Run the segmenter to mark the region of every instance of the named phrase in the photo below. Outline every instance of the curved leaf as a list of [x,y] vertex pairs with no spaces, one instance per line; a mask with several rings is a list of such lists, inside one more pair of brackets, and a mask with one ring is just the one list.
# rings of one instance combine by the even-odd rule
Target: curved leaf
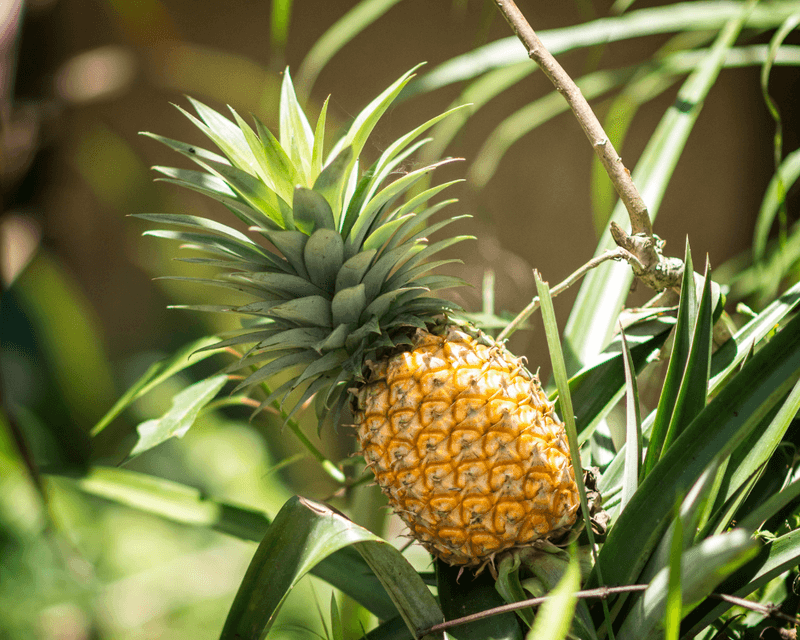
[[260,640],[266,637],[282,604],[290,591],[302,577],[321,561],[335,552],[352,545],[359,551],[386,589],[412,633],[442,622],[443,616],[434,598],[420,577],[398,550],[381,539],[322,504],[295,496],[288,501],[274,519],[253,558],[235,598],[222,631],[221,640]]
[[[198,489],[161,478],[120,468],[94,467],[87,475],[74,481],[81,491],[188,526],[205,527],[247,541],[260,542],[266,534],[271,521],[264,512],[214,499]],[[346,547],[332,554],[311,569],[311,573],[347,594],[379,618],[386,619],[396,615],[397,609],[370,568],[355,549]]]
[[[674,505],[674,496],[685,493],[715,458],[728,456],[760,422],[762,416],[784,397],[800,375],[800,316],[797,316],[743,366],[741,371],[705,408],[687,427],[646,478],[610,531],[598,558],[603,577],[609,584],[626,584],[634,582],[653,551],[667,524]],[[594,571],[590,582],[596,584],[597,576]],[[627,562],[619,563],[619,557],[625,557]]]

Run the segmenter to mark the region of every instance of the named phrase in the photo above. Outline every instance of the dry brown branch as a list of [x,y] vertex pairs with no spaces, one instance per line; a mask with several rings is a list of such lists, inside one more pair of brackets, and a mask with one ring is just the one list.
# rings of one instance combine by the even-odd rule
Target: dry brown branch
[[[417,633],[418,637],[422,637],[428,634],[442,631],[453,627],[509,612],[541,605],[553,596],[547,595],[504,605],[452,620],[447,621],[422,630]],[[725,594],[712,593],[708,597],[750,610],[768,617],[772,617],[790,622],[796,625],[800,625],[800,618],[790,616],[782,612],[775,606],[770,606]],[[638,584],[612,587],[602,587],[579,591],[574,594],[577,599],[595,599],[604,600],[615,594],[639,592],[645,591],[649,585]]]
[[629,260],[636,276],[656,291],[680,286],[684,262],[675,258],[664,258],[661,252],[662,242],[653,234],[652,225],[647,207],[633,181],[630,172],[625,166],[596,116],[576,84],[542,43],[513,0],[494,0],[499,9],[517,36],[526,48],[529,56],[544,72],[569,105],[609,176],[628,213],[631,225],[630,235],[612,222],[611,234],[618,246],[626,250],[629,256],[635,256],[636,262]]

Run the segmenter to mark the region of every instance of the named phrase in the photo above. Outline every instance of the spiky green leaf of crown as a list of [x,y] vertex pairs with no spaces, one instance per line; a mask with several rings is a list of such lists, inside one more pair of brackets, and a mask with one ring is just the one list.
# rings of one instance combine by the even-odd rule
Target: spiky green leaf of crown
[[290,415],[316,393],[317,414],[336,424],[348,396],[346,390],[361,378],[364,360],[374,359],[379,351],[407,341],[408,329],[428,325],[439,315],[453,308],[451,303],[431,296],[431,292],[461,284],[456,278],[429,273],[448,260],[429,262],[431,256],[467,236],[458,236],[428,244],[426,236],[463,216],[453,217],[426,227],[427,220],[452,200],[429,206],[428,201],[453,182],[426,189],[410,199],[401,199],[413,185],[445,161],[407,173],[390,182],[389,177],[408,156],[427,141],[418,138],[454,109],[425,122],[391,144],[367,171],[359,170],[359,155],[376,123],[413,75],[413,68],[372,101],[356,118],[345,135],[323,156],[327,100],[313,129],[298,103],[288,70],[282,84],[278,139],[256,118],[254,130],[232,109],[233,121],[197,101],[189,99],[198,117],[180,109],[218,148],[223,155],[152,134],[146,134],[191,159],[202,171],[154,166],[165,180],[213,197],[273,246],[275,253],[239,231],[214,221],[191,215],[141,214],[137,217],[186,229],[181,231],[150,231],[145,234],[177,240],[207,255],[188,260],[221,268],[213,279],[190,279],[250,294],[254,302],[240,306],[198,305],[181,307],[205,311],[232,312],[250,317],[243,330],[211,347],[253,345],[230,370],[255,369],[238,387],[247,389],[279,374],[291,376],[262,402],[261,408],[300,389]]

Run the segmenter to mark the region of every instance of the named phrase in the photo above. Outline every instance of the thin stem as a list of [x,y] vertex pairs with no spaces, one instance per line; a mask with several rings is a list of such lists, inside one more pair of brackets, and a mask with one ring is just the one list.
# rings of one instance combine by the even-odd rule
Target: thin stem
[[[555,297],[577,282],[590,270],[609,260],[617,260],[624,259],[635,264],[639,262],[637,257],[619,246],[617,249],[607,252],[590,260],[574,272],[563,281],[551,289],[550,293],[551,297]],[[540,307],[540,299],[537,295],[503,330],[497,337],[498,342],[507,339],[519,328],[519,326],[525,321]]]
[[[453,627],[509,612],[540,605],[554,596],[546,595],[500,606],[473,614],[441,623],[417,632],[418,637],[448,629]],[[708,597],[750,610],[766,616],[774,617],[800,625],[800,618],[790,616],[782,612],[776,607],[762,604],[726,594],[711,593]],[[645,591],[650,586],[645,584],[608,586],[579,591],[574,594],[577,599],[597,599],[605,601],[612,595]]]
[[588,103],[575,83],[556,60],[544,46],[513,0],[495,0],[496,4],[517,36],[527,49],[529,57],[537,63],[551,81],[556,89],[565,98],[589,140],[596,154],[603,165],[628,212],[631,223],[632,234],[641,234],[652,236],[652,225],[647,208],[626,167]]
[[[302,431],[299,425],[294,419],[288,418],[288,414],[281,408],[279,403],[276,399],[272,404],[279,416],[283,419],[285,424],[296,436],[311,455],[318,461],[325,472],[333,479],[337,482],[342,484],[346,483],[347,479],[344,473],[317,448]],[[268,397],[272,393],[271,389],[263,382],[262,387]]]

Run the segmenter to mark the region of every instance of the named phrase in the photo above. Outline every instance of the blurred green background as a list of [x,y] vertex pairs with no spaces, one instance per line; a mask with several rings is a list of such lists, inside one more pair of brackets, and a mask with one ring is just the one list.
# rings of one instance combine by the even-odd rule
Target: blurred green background
[[[175,247],[140,236],[148,224],[125,216],[145,212],[195,213],[225,219],[225,213],[200,196],[152,181],[151,165],[175,163],[168,150],[137,134],[145,130],[200,144],[200,134],[169,102],[185,105],[184,93],[221,109],[226,103],[275,127],[281,71],[289,64],[313,115],[330,93],[329,122],[344,124],[387,85],[420,61],[430,68],[510,33],[490,0],[402,0],[384,3],[387,12],[338,50],[312,83],[306,56],[325,31],[358,3],[354,0],[225,0],[6,0],[0,3],[2,206],[0,213],[0,370],[4,416],[0,437],[0,638],[215,638],[255,546],[207,529],[176,523],[97,497],[83,476],[91,464],[118,465],[132,446],[133,425],[165,413],[175,392],[216,370],[224,359],[211,358],[154,388],[91,443],[87,432],[147,367],[192,340],[233,327],[229,320],[166,309],[167,305],[206,302],[205,290],[153,277],[199,272],[173,260]],[[519,312],[534,295],[533,267],[556,284],[592,256],[597,238],[591,199],[591,151],[575,120],[562,114],[510,145],[486,186],[458,185],[459,210],[474,217],[458,231],[478,236],[471,246],[460,245],[450,254],[466,262],[453,271],[475,286],[452,294],[470,311],[480,311],[483,275],[495,273],[495,311]],[[668,191],[655,228],[671,255],[681,255],[687,234],[695,253],[730,275],[746,262],[761,198],[773,173],[773,123],[761,96],[758,67],[724,71],[705,106]],[[337,488],[301,451],[296,439],[273,419],[249,421],[246,410],[222,408],[206,412],[184,438],[171,440],[123,466],[198,489],[200,493],[273,516],[290,495],[300,493],[364,515],[361,524],[396,537],[401,529],[373,509],[358,510],[359,501],[375,502],[376,489],[363,486],[344,499],[331,495]],[[504,118],[551,89],[540,73],[502,93],[473,117],[444,153],[467,161],[439,170],[436,181],[474,174],[484,141]],[[464,87],[458,84],[407,99],[384,116],[373,140],[372,156],[415,124],[448,108]],[[574,77],[601,67],[624,67],[649,58],[669,37],[661,35],[579,50],[560,59]],[[306,579],[282,612],[277,634],[308,638],[324,632],[309,603],[327,608],[331,590],[317,579]],[[609,13],[608,0],[519,1],[537,31],[565,27]],[[783,115],[784,149],[797,149],[800,107],[797,67],[775,67],[769,89]],[[669,90],[639,110],[620,151],[631,168],[665,109],[676,99]],[[344,460],[353,448],[348,428],[316,438],[312,420],[300,424],[332,461]],[[543,332],[521,331],[513,337],[513,350],[548,371]],[[562,323],[566,319],[575,290],[555,302]],[[797,220],[790,192],[787,225]],[[631,304],[646,301],[649,292],[635,291]],[[756,291],[745,300],[756,308],[761,301]],[[350,626],[369,622],[356,611]],[[593,102],[602,116],[611,102]],[[636,9],[670,3],[636,2]]]

